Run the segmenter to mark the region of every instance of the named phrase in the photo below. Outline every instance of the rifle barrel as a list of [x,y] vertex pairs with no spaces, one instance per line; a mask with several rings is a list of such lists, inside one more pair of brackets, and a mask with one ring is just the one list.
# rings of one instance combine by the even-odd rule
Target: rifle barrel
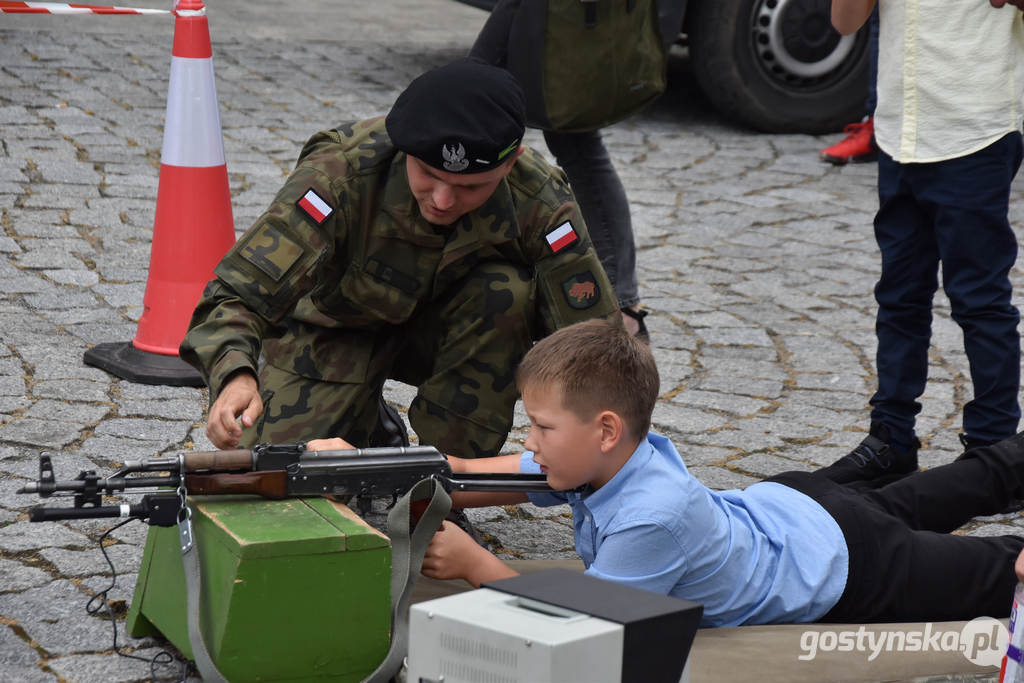
[[[95,490],[111,493],[122,491],[129,488],[153,488],[178,485],[180,479],[175,473],[160,477],[112,477],[95,480]],[[85,491],[89,483],[83,480],[76,479],[50,482],[38,481],[26,483],[17,493],[43,493],[47,494],[59,491],[78,492]]]
[[461,473],[453,476],[434,475],[438,477],[448,490],[482,492],[550,492],[554,490],[548,485],[544,474],[500,474],[478,473]]

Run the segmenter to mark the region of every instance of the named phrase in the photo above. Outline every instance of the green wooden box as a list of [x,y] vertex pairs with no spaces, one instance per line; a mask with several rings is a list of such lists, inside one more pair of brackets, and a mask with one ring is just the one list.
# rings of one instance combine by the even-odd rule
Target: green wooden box
[[[193,525],[202,571],[201,617],[208,650],[221,673],[232,683],[246,681],[359,681],[374,670],[386,654],[389,645],[391,548],[388,538],[367,525],[345,505],[320,498],[273,501],[239,496],[199,496],[189,499],[193,504]],[[149,531],[135,592],[127,619],[128,632],[137,637],[160,633],[191,659],[192,653],[188,638],[184,578],[177,527],[153,527]]]

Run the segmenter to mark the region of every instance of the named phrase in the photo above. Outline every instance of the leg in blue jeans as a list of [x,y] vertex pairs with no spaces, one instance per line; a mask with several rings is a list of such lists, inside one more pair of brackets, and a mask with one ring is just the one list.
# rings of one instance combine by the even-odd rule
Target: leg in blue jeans
[[623,186],[602,141],[600,131],[577,133],[565,133],[545,131],[545,140],[559,167],[564,170],[579,204],[584,220],[598,256],[616,293],[620,308],[636,305],[639,301],[636,267],[635,245],[628,202]]
[[882,151],[879,158],[879,209],[875,219],[875,233],[882,257],[881,276],[875,288],[878,310],[876,319],[878,388],[871,400],[873,408],[870,421],[883,423],[889,427],[894,445],[903,451],[910,447],[914,437],[914,422],[921,405],[916,400],[923,393],[927,377],[928,349],[930,341],[933,297],[938,285],[937,277],[939,256],[931,226],[931,213],[918,202],[905,166],[896,163]]
[[932,297],[937,286],[937,269],[941,261],[944,289],[951,302],[952,317],[962,329],[975,395],[963,410],[965,436],[980,441],[996,441],[1015,434],[1020,415],[1017,399],[1020,370],[1019,314],[1011,302],[1012,289],[1007,275],[1016,261],[1017,242],[1007,218],[1009,187],[1021,161],[1021,136],[1013,132],[980,151],[961,158],[926,164],[899,164],[883,153],[879,161],[879,210],[875,222],[876,238],[882,253],[882,274],[875,291],[879,306],[876,329],[878,337],[878,390],[872,399],[872,419],[890,426],[897,447],[913,438],[914,419],[920,407],[917,400],[925,388]]
[[936,203],[935,227],[942,265],[944,289],[950,301],[952,317],[963,331],[965,350],[969,362],[974,394],[964,408],[963,431],[969,439],[985,442],[1001,440],[1016,433],[1020,417],[1018,399],[1020,364],[1019,312],[1011,302],[1012,288],[1008,275],[1017,257],[1017,240],[1007,218],[1010,185],[1021,162],[1021,135],[1014,132],[975,154],[951,162],[947,174],[927,198]]

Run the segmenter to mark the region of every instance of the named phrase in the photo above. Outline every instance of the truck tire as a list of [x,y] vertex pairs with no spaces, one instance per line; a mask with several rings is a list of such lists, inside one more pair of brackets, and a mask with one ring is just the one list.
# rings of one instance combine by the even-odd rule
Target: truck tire
[[844,124],[862,120],[868,89],[868,27],[851,36],[841,36],[832,27],[830,21],[830,0],[691,0],[684,28],[689,38],[691,64],[701,89],[719,111],[738,122],[765,132],[820,134],[840,130]]

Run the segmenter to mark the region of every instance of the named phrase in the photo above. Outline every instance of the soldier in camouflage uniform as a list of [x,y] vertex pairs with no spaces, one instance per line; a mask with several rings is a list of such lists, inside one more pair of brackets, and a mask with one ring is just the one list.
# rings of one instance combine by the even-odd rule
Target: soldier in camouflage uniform
[[194,313],[180,356],[200,370],[212,393],[207,435],[220,448],[341,436],[358,447],[380,445],[388,440],[380,415],[382,386],[389,377],[418,387],[409,411],[409,420],[420,441],[461,457],[495,455],[508,435],[516,396],[513,370],[534,341],[556,329],[593,316],[617,316],[616,301],[562,173],[521,144],[524,128],[523,98],[517,82],[506,71],[465,58],[415,79],[386,117],[344,124],[313,136],[303,148],[297,166],[269,208],[221,261]]

